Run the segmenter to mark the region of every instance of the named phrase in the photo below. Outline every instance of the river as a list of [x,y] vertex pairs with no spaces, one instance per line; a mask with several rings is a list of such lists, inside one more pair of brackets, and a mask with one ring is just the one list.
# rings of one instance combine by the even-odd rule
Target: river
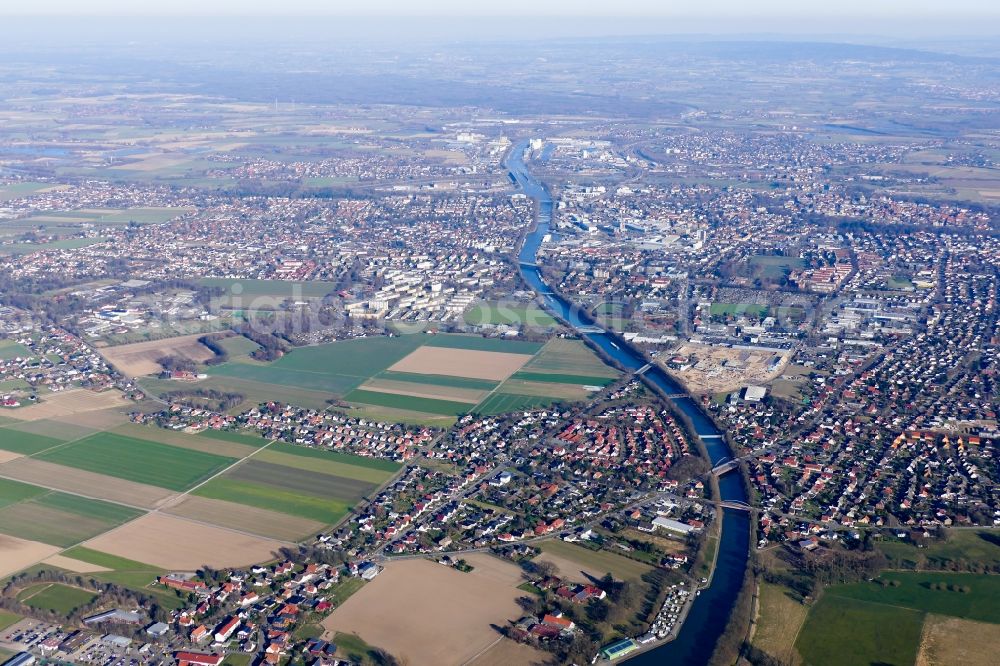
[[[629,666],[647,666],[666,664],[679,664],[695,666],[708,663],[717,641],[724,631],[741,586],[749,556],[750,542],[750,514],[738,510],[724,509],[717,562],[711,585],[697,597],[676,639],[659,647],[640,654],[628,660]],[[505,165],[522,192],[537,202],[538,210],[535,229],[526,236],[518,256],[523,279],[543,298],[551,309],[576,328],[592,327],[594,323],[580,319],[577,308],[553,292],[543,280],[535,263],[537,251],[552,222],[553,201],[543,184],[531,174],[523,160],[526,141],[513,147]],[[720,432],[691,396],[671,401],[690,418],[714,465],[731,456]],[[637,351],[616,343],[604,332],[580,333],[626,368],[634,372],[648,363]],[[720,493],[723,500],[748,502],[749,498],[738,473],[732,472],[719,478]],[[684,389],[667,375],[661,368],[654,366],[643,375],[669,395],[685,393]]]

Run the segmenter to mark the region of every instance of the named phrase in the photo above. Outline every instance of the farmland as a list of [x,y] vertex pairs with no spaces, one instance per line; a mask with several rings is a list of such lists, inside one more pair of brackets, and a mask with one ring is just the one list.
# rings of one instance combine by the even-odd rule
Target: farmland
[[41,454],[38,459],[57,464],[174,490],[183,490],[201,481],[236,461],[235,459],[176,447],[146,440],[106,432],[97,434]]
[[151,513],[88,541],[84,545],[92,549],[127,558],[147,562],[166,569],[194,570],[209,562],[219,566],[241,566],[272,559],[282,542],[196,522],[161,513]]
[[256,483],[224,476],[213,480],[196,490],[194,495],[257,507],[312,520],[325,524],[335,523],[345,515],[351,505],[345,501],[336,501],[310,494],[276,487],[266,483]]
[[553,400],[539,396],[529,396],[505,393],[494,393],[477,406],[475,411],[484,415],[490,415],[537,408],[552,404]]
[[243,532],[283,541],[297,541],[319,533],[326,525],[325,523],[267,509],[193,495],[188,495],[177,504],[162,510],[171,515],[220,526]]
[[[239,344],[229,362],[205,369],[210,377],[196,383],[199,389],[241,393],[250,404],[273,400],[319,409],[327,408],[329,400],[341,399],[351,404],[355,415],[382,420],[447,425],[459,414],[478,412],[490,414],[549,405],[554,401],[585,401],[590,395],[589,387],[602,387],[615,379],[619,373],[605,365],[579,341],[555,339],[545,344],[467,335],[422,334],[361,338],[295,349],[271,363],[255,362],[239,354],[251,351],[255,346]],[[143,378],[142,386],[153,394],[162,394],[178,388],[175,382]]]
[[7,412],[10,417],[24,421],[46,419],[56,419],[71,416],[75,417],[75,422],[81,422],[84,414],[120,406],[127,403],[120,392],[115,390],[109,390],[99,393],[86,389],[71,389],[52,394],[47,394],[37,403]]
[[[1000,577],[990,575],[886,571],[877,581],[835,585],[828,588],[810,611],[796,642],[796,647],[806,662],[815,664],[834,663],[878,663],[912,664],[916,658],[922,629],[927,621],[943,616],[988,623],[992,632],[1000,621],[1000,610],[995,601],[1000,591]],[[837,651],[850,650],[836,659]]]
[[[190,568],[209,563],[237,565],[270,558],[279,547],[304,539],[339,521],[362,496],[394,476],[401,466],[391,462],[278,443],[248,434],[210,431],[197,435],[122,422],[109,413],[94,423],[106,423],[106,429],[78,429],[50,418],[2,425],[0,457],[0,561],[6,574],[43,561],[65,570],[92,572],[101,579],[143,588],[159,571],[174,568]],[[103,556],[134,563],[126,567],[106,566]],[[199,486],[195,495],[183,492]]]
[[33,565],[59,552],[60,548],[39,542],[21,539],[0,533],[0,576],[5,576],[16,572]]
[[817,666],[846,664],[895,664],[901,666],[915,663],[924,615],[919,611],[835,596],[823,596],[811,610],[795,645],[806,662]]
[[53,438],[9,428],[1,428],[0,433],[0,449],[20,454],[31,455],[59,445],[61,441]]
[[17,182],[5,184],[0,187],[0,202],[22,197],[26,197],[36,193],[60,188],[60,186],[49,183],[35,182]]
[[753,645],[785,663],[796,663],[798,659],[794,646],[795,640],[808,612],[809,608],[792,596],[792,591],[784,586],[761,582],[759,598],[760,607],[758,624],[754,632]]
[[432,414],[454,416],[469,412],[475,403],[462,402],[443,400],[425,397],[359,389],[352,391],[345,396],[346,400],[350,402]]
[[140,511],[118,505],[61,493],[53,492],[0,509],[0,532],[25,539],[42,542],[57,546],[67,547],[91,538],[140,515]]
[[[520,611],[514,600],[522,594],[516,587],[521,578],[517,567],[488,555],[472,554],[467,559],[476,568],[470,573],[463,573],[423,560],[390,562],[383,573],[352,596],[324,621],[323,625],[330,635],[356,635],[365,642],[381,647],[409,663],[463,664],[496,641],[497,635],[491,625],[501,625]],[[452,629],[442,634],[436,630],[443,624]]]
[[195,334],[157,340],[101,348],[100,352],[106,360],[123,373],[131,377],[154,374],[163,370],[157,360],[166,356],[177,356],[186,358],[199,363],[214,357],[213,352],[199,342],[200,334]]
[[947,666],[953,664],[984,664],[993,663],[1000,652],[1000,633],[995,626],[961,619],[931,615],[925,620],[919,653],[916,662],[917,666]]

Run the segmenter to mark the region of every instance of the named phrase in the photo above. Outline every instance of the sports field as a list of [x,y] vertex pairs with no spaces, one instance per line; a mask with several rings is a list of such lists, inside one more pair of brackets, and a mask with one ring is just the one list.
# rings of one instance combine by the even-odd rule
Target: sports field
[[55,611],[64,614],[69,613],[78,607],[92,602],[96,597],[94,593],[77,587],[56,583],[41,583],[24,588],[18,593],[17,597],[19,601],[27,605],[38,609]]
[[768,306],[752,303],[719,303],[711,303],[710,312],[711,316],[743,316],[759,318],[763,318],[768,314],[769,310]]

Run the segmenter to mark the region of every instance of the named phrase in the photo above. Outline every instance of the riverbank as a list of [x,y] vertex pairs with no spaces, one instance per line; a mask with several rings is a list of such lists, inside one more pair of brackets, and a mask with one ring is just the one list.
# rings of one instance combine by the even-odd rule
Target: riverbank
[[[673,640],[642,650],[634,651],[626,657],[633,666],[651,666],[666,663],[707,664],[727,627],[744,581],[751,545],[750,516],[740,511],[724,508],[721,512],[721,528],[712,585],[702,591],[688,607],[684,622]],[[553,203],[548,191],[529,172],[523,161],[524,141],[511,150],[505,163],[513,179],[525,194],[537,201],[534,230],[525,235],[518,257],[518,265],[523,281],[540,297],[543,307],[627,371],[635,372],[647,364],[645,355],[617,336],[613,336],[601,327],[580,317],[580,309],[556,293],[544,281],[535,261],[536,253],[551,224]],[[683,413],[692,439],[705,454],[713,465],[732,456],[722,432],[694,399],[659,367],[655,365],[641,376],[653,385],[662,396],[684,394],[684,398],[665,398],[669,407]],[[718,497],[723,500],[746,502],[749,498],[740,475],[730,473],[719,478]]]

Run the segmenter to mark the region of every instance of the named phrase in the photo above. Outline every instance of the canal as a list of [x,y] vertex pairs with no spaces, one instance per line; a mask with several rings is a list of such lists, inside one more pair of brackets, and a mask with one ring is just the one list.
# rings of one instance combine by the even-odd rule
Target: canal
[[[627,660],[630,666],[648,666],[666,664],[700,665],[707,664],[718,640],[724,631],[741,586],[749,556],[751,527],[749,514],[738,510],[724,508],[717,561],[711,585],[697,597],[676,640]],[[594,326],[593,322],[582,320],[577,308],[553,292],[544,281],[535,263],[537,251],[545,235],[549,233],[552,221],[553,201],[543,184],[531,174],[523,160],[526,141],[513,147],[505,165],[522,192],[537,202],[536,226],[526,237],[519,253],[520,271],[524,279],[551,309],[576,328]],[[692,421],[697,434],[704,444],[713,465],[731,456],[721,433],[704,413],[694,399],[689,396],[671,401]],[[605,332],[581,334],[628,370],[634,371],[646,365],[646,360],[637,352],[615,342]],[[734,471],[719,478],[721,499],[748,502],[749,498],[738,473]],[[685,393],[683,388],[655,365],[643,375],[668,395]]]

